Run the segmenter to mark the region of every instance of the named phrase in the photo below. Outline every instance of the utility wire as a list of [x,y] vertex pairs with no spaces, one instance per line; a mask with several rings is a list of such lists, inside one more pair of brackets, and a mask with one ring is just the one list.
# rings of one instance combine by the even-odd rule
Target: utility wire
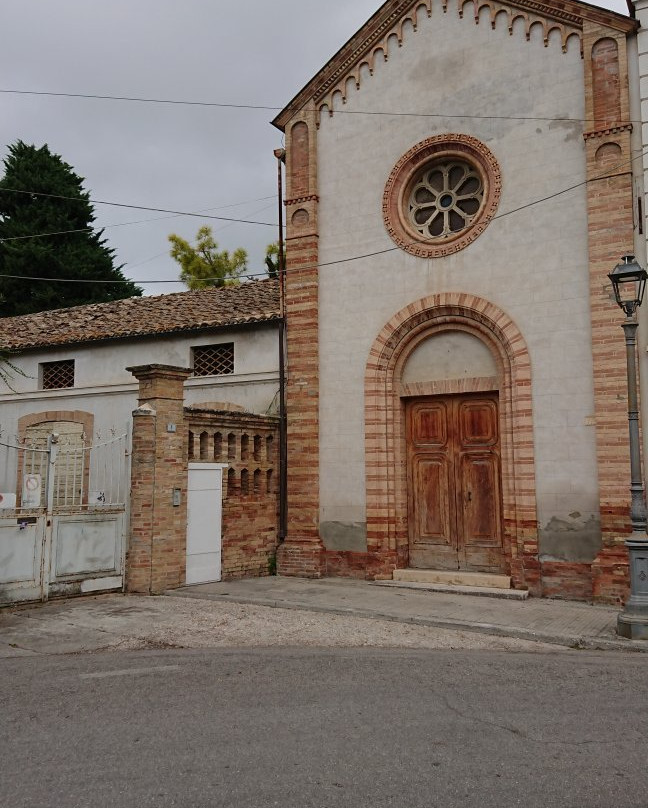
[[[3,238],[0,238],[0,243],[22,240],[83,232],[95,232],[95,228],[81,228],[67,230]],[[156,222],[181,217],[189,214],[174,214],[168,216],[156,217],[140,220],[103,225],[98,228],[102,233],[105,229]],[[200,211],[196,211],[193,215],[197,215],[205,211],[219,210],[241,206],[270,199],[274,199],[274,195],[243,202],[230,204],[211,208],[205,208]],[[267,207],[262,209],[266,211]]]
[[[167,249],[162,252],[149,257],[149,258],[139,261],[133,264],[127,264],[129,272],[133,269],[141,266],[163,256],[169,256],[169,250]],[[216,228],[213,232],[215,235],[232,226],[232,223],[227,223]],[[260,213],[270,208],[274,208],[274,205],[269,205],[255,211],[250,215],[256,215],[256,213]],[[145,283],[146,281],[140,283]]]
[[[278,224],[272,223],[210,215],[198,213],[159,208],[93,199],[88,198],[87,201],[93,204],[147,211],[169,214],[176,216],[194,217],[222,221],[267,226],[276,228]],[[0,193],[12,193],[49,198],[60,199],[74,201],[79,201],[79,197],[75,197],[25,190],[0,187]]]
[[[624,160],[610,167],[602,174],[592,177],[563,189],[496,215],[490,221],[492,222],[537,205],[551,200],[596,181],[614,176],[613,172],[623,168],[629,168],[634,161],[648,154],[648,146],[628,160]],[[67,283],[117,283],[168,284],[184,283],[179,280],[152,280],[148,281],[120,280],[112,281],[83,279],[35,277],[0,273],[0,278],[4,278]],[[400,245],[346,258],[336,259],[332,261],[302,266],[293,270],[284,270],[284,272],[297,271],[333,266],[373,257],[401,250]],[[250,280],[267,276],[267,271],[244,274],[237,277]],[[212,280],[212,278],[207,278],[203,280]]]
[[[187,100],[76,93],[5,89],[0,89],[0,93],[7,94],[25,95],[104,100],[152,104],[189,106],[213,108],[255,110],[273,112],[289,111],[318,112],[320,108],[313,108],[301,106],[287,107],[264,105],[242,104],[220,102],[192,101]],[[437,118],[489,120],[498,120],[587,123],[594,122],[595,119],[564,117],[517,116],[459,114],[406,112],[335,109],[334,114],[380,116]],[[640,121],[628,120],[618,124],[641,123]]]

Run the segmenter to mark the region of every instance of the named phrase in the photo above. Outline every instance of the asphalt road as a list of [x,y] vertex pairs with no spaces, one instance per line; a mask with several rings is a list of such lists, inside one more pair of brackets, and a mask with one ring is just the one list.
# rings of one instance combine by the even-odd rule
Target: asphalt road
[[258,650],[148,651],[5,659],[0,662],[0,804],[13,808],[167,807],[231,806],[235,808],[353,806],[420,808],[568,807],[645,808],[648,804],[648,661],[644,655],[576,652],[537,654],[501,652],[275,648]]

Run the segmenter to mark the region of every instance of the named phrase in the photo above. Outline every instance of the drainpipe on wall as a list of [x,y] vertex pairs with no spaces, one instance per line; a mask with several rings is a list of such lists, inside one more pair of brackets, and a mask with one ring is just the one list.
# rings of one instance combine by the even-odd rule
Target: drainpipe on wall
[[278,246],[279,250],[278,261],[279,286],[280,294],[279,347],[279,380],[280,384],[279,397],[279,529],[278,537],[280,543],[285,540],[287,533],[287,428],[286,405],[286,332],[285,309],[285,268],[283,218],[283,184],[282,165],[285,161],[286,153],[284,149],[275,149],[274,154],[277,159],[278,179],[278,213],[279,231]]

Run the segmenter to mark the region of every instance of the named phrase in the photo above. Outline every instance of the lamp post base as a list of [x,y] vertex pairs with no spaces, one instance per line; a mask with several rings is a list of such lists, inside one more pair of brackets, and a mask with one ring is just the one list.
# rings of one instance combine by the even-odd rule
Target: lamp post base
[[648,536],[640,533],[634,533],[626,542],[629,554],[631,594],[625,605],[624,611],[619,614],[617,620],[617,633],[621,636],[630,639],[648,640]]
[[624,612],[618,615],[617,622],[617,634],[622,637],[633,640],[648,640],[648,615],[643,616],[633,615],[629,615]]

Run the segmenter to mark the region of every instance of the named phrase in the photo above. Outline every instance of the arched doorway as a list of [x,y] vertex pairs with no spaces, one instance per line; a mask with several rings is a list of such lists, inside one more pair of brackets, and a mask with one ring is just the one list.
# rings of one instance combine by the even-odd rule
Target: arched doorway
[[398,313],[385,326],[371,349],[365,380],[365,411],[368,551],[384,565],[403,567],[411,565],[440,568],[496,569],[510,573],[516,586],[539,586],[531,398],[531,371],[528,352],[519,330],[507,315],[488,301],[463,293],[442,293],[417,301]]

